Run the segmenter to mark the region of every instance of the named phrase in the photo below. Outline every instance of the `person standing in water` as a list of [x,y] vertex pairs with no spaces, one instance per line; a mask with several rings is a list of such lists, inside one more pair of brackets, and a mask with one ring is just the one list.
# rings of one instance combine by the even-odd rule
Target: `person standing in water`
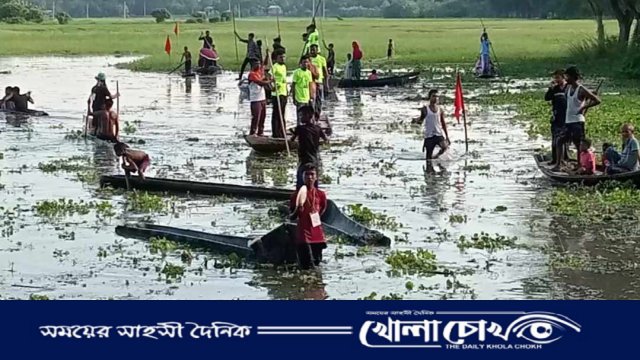
[[307,270],[319,266],[322,260],[322,252],[327,246],[322,224],[321,218],[327,208],[327,198],[325,193],[317,188],[315,184],[318,176],[316,167],[312,164],[306,164],[304,170],[305,196],[300,196],[303,190],[299,189],[293,194],[290,203],[290,210],[297,219],[296,244],[297,257],[299,265],[302,270]]
[[[434,89],[430,90],[428,95],[430,103],[422,108],[419,122],[423,121],[424,133],[424,141],[422,150],[426,152],[426,159],[428,168],[431,164],[431,160],[439,158],[448,148],[450,144],[444,113],[438,102],[438,90]],[[438,154],[434,157],[433,152],[436,146],[439,146],[440,150]]]
[[[565,70],[565,75],[567,83],[566,88],[566,100],[567,104],[565,122],[565,131],[564,135],[560,141],[563,146],[567,146],[569,143],[573,143],[579,155],[580,152],[580,144],[585,135],[585,115],[586,110],[592,107],[598,106],[601,102],[600,98],[584,87],[581,83],[581,74],[576,66],[571,66]],[[557,149],[561,154],[566,150],[562,149]],[[556,170],[560,168],[561,164],[553,168]]]
[[[551,165],[555,165],[559,164],[561,160],[566,160],[568,156],[565,146],[561,146],[560,141],[563,138],[565,130],[565,122],[567,105],[566,94],[566,81],[563,68],[553,72],[553,80],[545,95],[545,101],[551,102],[552,108],[551,124],[552,142],[552,159],[549,164]],[[561,153],[558,149],[565,150]]]

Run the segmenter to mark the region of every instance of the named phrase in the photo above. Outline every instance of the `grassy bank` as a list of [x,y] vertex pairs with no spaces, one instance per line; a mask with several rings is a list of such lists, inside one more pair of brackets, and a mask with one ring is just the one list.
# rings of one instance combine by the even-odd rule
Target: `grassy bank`
[[[129,54],[150,55],[144,59],[129,65],[132,69],[142,71],[164,71],[172,68],[179,61],[179,50],[186,45],[196,52],[201,43],[197,39],[201,30],[211,30],[225,68],[237,68],[232,23],[206,24],[180,24],[181,32],[177,39],[173,34],[173,23],[156,24],[152,19],[77,19],[66,25],[49,24],[0,25],[0,52],[1,56],[20,55],[86,55]],[[481,25],[478,20],[460,19],[433,19],[399,20],[369,19],[328,19],[318,24],[325,41],[335,43],[338,59],[342,62],[350,48],[351,41],[356,40],[361,43],[367,60],[385,58],[388,38],[394,39],[397,49],[397,56],[392,63],[381,60],[373,62],[378,66],[418,66],[427,67],[439,64],[473,64],[478,56]],[[553,68],[566,65],[567,45],[591,37],[594,32],[594,22],[587,20],[562,21],[502,20],[485,20],[495,47],[497,58],[507,74],[519,76],[538,76]],[[302,47],[300,36],[309,19],[281,19],[281,33],[291,61],[297,57]],[[253,32],[270,45],[277,32],[276,18],[253,18],[237,20],[238,32],[242,35]],[[167,35],[171,35],[174,52],[171,58],[164,53],[164,42]],[[240,60],[245,52],[244,44],[238,43]],[[607,22],[605,26],[613,32],[616,26],[615,22]]]

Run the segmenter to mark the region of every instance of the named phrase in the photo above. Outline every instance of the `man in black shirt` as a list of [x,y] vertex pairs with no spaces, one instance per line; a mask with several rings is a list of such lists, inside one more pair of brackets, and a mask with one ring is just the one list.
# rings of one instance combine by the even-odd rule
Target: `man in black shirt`
[[554,78],[551,85],[545,95],[545,101],[550,101],[552,106],[551,128],[552,134],[552,159],[549,165],[556,165],[560,163],[560,161],[568,158],[567,147],[561,143],[565,130],[565,122],[567,109],[566,88],[566,81],[564,73],[564,70],[556,70],[553,74]]
[[272,62],[276,62],[277,58],[279,54],[284,54],[286,53],[286,49],[282,46],[281,41],[281,37],[278,36],[277,38],[273,39],[273,51],[271,55],[271,58]]
[[298,155],[299,165],[297,173],[297,181],[296,188],[298,189],[304,184],[302,176],[304,164],[313,163],[316,167],[320,168],[320,159],[319,152],[320,140],[329,141],[319,125],[313,123],[314,109],[310,106],[305,106],[300,109],[301,119],[301,124],[296,127],[293,137],[291,139],[292,142],[298,139]]
[[100,127],[102,122],[109,121],[107,112],[106,111],[106,102],[108,98],[115,99],[119,97],[120,93],[111,94],[106,85],[106,77],[104,73],[99,73],[95,78],[97,81],[96,85],[92,88],[90,97],[88,100],[88,115],[93,115],[93,122],[92,127],[94,130]]
[[203,41],[203,48],[211,49],[213,44],[213,40],[211,36],[210,37],[210,32],[207,30],[204,35],[201,33],[199,39]]
[[28,110],[28,104],[29,102],[34,103],[33,99],[30,97],[31,92],[29,92],[25,94],[20,94],[20,88],[18,87],[14,87],[13,90],[13,97],[11,98],[14,103],[16,111],[25,112],[29,111]]

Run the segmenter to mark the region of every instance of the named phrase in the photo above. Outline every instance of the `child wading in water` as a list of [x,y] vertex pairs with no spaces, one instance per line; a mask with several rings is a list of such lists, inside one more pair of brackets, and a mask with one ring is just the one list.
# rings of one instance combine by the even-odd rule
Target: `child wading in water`
[[114,145],[114,149],[117,156],[122,157],[122,167],[125,171],[126,176],[130,176],[130,173],[135,173],[137,172],[141,179],[145,180],[144,173],[150,165],[150,156],[143,151],[139,150],[131,149],[127,144],[119,142]]

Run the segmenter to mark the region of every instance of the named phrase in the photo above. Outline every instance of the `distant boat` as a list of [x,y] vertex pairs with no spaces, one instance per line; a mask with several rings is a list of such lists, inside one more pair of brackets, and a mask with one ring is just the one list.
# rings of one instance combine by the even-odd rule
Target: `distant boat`
[[420,72],[417,71],[406,74],[388,77],[381,78],[374,80],[363,79],[359,80],[353,79],[332,79],[333,87],[346,88],[369,88],[374,87],[397,86],[401,86],[415,82],[419,79]]

